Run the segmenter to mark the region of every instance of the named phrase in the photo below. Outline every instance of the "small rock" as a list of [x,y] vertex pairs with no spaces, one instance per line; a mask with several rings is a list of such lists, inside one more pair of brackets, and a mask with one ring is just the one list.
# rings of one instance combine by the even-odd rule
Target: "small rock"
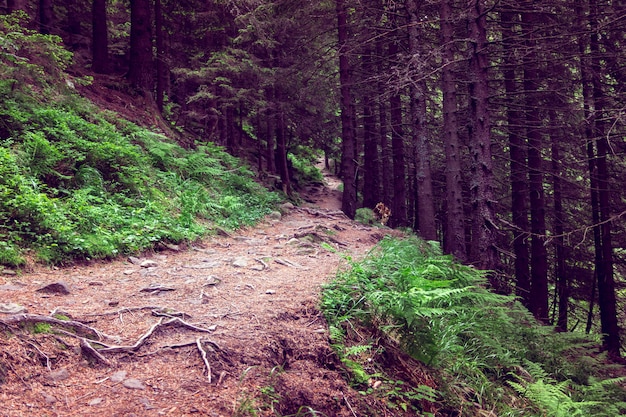
[[249,263],[248,259],[244,257],[238,257],[233,261],[232,265],[236,267],[247,267]]
[[147,389],[146,388],[145,384],[141,381],[137,379],[131,378],[124,380],[123,384],[125,388],[141,390]]
[[152,404],[150,400],[147,398],[143,397],[138,400],[138,401],[144,406],[146,410],[150,410],[155,408]]
[[183,268],[194,269],[209,269],[214,268],[220,265],[220,261],[214,261],[210,262],[206,261],[208,262],[202,262],[198,264],[191,264],[183,265]]
[[274,290],[269,289],[267,290],[266,290],[265,294],[274,294],[277,292]]
[[114,307],[118,306],[120,302],[117,300],[111,300],[113,301],[109,301],[108,304],[109,306]]
[[59,282],[52,283],[45,286],[35,291],[39,292],[50,293],[51,293],[67,295],[70,294],[69,286],[64,282],[62,281],[57,281]]
[[139,258],[131,256],[130,257],[129,255],[128,260],[131,264],[137,265],[140,265],[142,262]]
[[282,217],[282,215],[281,213],[277,211],[273,211],[267,215],[267,218],[270,220],[276,221],[280,221]]
[[92,281],[87,284],[90,286],[104,286],[104,282],[100,281]]
[[127,372],[123,370],[120,370],[111,375],[110,380],[111,382],[116,383],[123,381],[125,378],[126,380]]
[[89,406],[95,406],[101,404],[103,402],[103,398],[95,398],[91,400],[88,403]]
[[179,245],[174,244],[164,243],[163,246],[170,250],[175,251],[180,251],[181,249]]
[[2,272],[2,274],[7,275],[17,275],[17,272],[13,270],[9,269],[3,269]]
[[18,285],[8,284],[3,284],[5,285],[0,285],[0,290],[9,291],[15,291],[19,290],[24,287]]
[[60,370],[54,371],[49,374],[49,378],[53,381],[57,382],[61,381],[66,380],[70,377],[69,371],[65,368],[61,368]]
[[57,400],[56,397],[44,392],[42,395],[44,399],[44,401],[48,404],[53,404],[58,401]]
[[145,260],[140,263],[140,265],[143,269],[144,268],[156,267],[158,265],[157,262],[156,262],[152,260]]
[[202,285],[207,286],[211,286],[216,285],[221,282],[221,279],[215,276],[211,275],[210,275],[206,277],[206,280],[204,284]]
[[5,314],[19,314],[27,312],[26,308],[18,304],[14,303],[0,303],[0,313]]
[[292,238],[285,244],[290,245],[296,245],[300,244],[300,241],[296,238]]
[[124,270],[122,273],[125,275],[130,275],[136,272],[136,270],[128,269],[129,270]]
[[280,209],[283,211],[287,211],[291,210],[295,207],[292,203],[288,202],[287,202],[280,205]]
[[162,284],[155,283],[151,283],[149,286],[140,290],[142,292],[155,292],[170,291],[174,291],[175,289],[176,288],[166,286]]

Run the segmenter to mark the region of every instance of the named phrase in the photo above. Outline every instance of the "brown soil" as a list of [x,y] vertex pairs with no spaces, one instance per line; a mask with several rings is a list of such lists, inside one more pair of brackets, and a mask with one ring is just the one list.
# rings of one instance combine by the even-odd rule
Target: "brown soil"
[[[226,236],[216,237],[180,250],[172,247],[131,260],[117,260],[59,269],[38,267],[27,273],[0,276],[0,302],[21,304],[29,314],[48,316],[60,314],[113,337],[105,340],[109,345],[132,346],[157,322],[177,315],[181,320],[158,328],[135,349],[103,353],[101,360],[81,349],[79,338],[27,324],[26,316],[2,314],[0,320],[24,319],[16,324],[0,324],[4,336],[0,338],[0,416],[259,416],[318,415],[335,416],[402,415],[388,410],[383,402],[360,395],[345,382],[345,372],[329,344],[327,325],[317,306],[321,287],[345,264],[343,254],[360,258],[381,238],[384,229],[367,227],[349,220],[339,211],[340,199],[335,180],[329,177],[327,187],[314,187],[302,195],[309,204],[284,209],[282,218],[263,222],[255,227]],[[36,291],[59,280],[68,285],[69,295]],[[325,249],[322,240],[336,249],[336,253]],[[136,264],[149,259],[153,264]],[[206,351],[206,364],[200,353]],[[186,322],[200,328],[185,327]]]

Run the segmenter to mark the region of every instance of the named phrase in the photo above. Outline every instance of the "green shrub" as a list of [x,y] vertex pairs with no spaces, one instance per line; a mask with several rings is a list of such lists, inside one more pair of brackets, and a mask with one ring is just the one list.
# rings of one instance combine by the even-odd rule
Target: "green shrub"
[[[539,325],[528,311],[512,298],[493,294],[485,289],[485,272],[455,263],[453,258],[442,254],[437,244],[413,238],[398,240],[385,237],[371,254],[360,262],[352,262],[348,270],[340,272],[335,280],[323,289],[321,305],[330,327],[330,334],[339,356],[353,373],[355,380],[362,382],[367,375],[386,372],[384,368],[347,356],[349,339],[346,329],[357,329],[363,326],[373,327],[393,343],[398,343],[411,355],[426,364],[439,369],[441,395],[446,398],[449,406],[466,409],[466,415],[475,415],[474,405],[512,415],[524,408],[526,415],[559,415],[563,414],[595,416],[620,415],[626,410],[624,403],[626,392],[614,382],[575,383],[574,378],[581,380],[581,370],[600,374],[601,362],[591,360],[591,354],[598,341],[581,334],[556,333],[551,327]],[[572,398],[561,408],[554,408],[564,394]],[[511,400],[514,395],[511,388],[526,396],[521,400]],[[529,412],[529,401],[538,413]],[[527,374],[534,374],[533,380],[527,381]]]

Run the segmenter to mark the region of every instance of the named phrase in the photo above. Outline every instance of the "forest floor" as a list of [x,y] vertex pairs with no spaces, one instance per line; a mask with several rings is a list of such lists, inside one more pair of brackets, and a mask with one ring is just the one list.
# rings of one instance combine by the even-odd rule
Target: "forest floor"
[[[328,326],[318,308],[321,285],[331,279],[339,268],[346,267],[345,255],[359,259],[390,230],[366,226],[350,220],[339,211],[341,194],[336,179],[326,175],[326,186],[312,187],[301,194],[306,203],[297,207],[284,204],[282,216],[271,216],[257,226],[208,239],[183,248],[173,246],[137,257],[58,268],[38,266],[17,274],[6,269],[0,277],[0,307],[7,310],[0,318],[0,417],[33,416],[260,416],[317,415],[336,416],[397,415],[352,389],[345,380],[345,372],[329,344]],[[109,347],[95,352],[85,342],[98,336]]]

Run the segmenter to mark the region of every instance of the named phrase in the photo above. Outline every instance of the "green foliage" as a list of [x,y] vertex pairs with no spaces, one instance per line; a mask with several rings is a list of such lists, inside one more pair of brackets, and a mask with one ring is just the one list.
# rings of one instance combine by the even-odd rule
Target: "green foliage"
[[[119,119],[117,115],[101,111],[65,87],[64,69],[71,57],[58,43],[58,39],[37,34],[21,27],[19,17],[0,17],[0,73],[7,79],[13,78],[13,82],[0,82],[0,191],[0,263],[17,266],[24,264],[24,250],[33,250],[35,258],[45,262],[58,263],[71,259],[105,258],[146,249],[161,241],[177,242],[196,239],[209,232],[213,226],[232,228],[253,224],[272,210],[279,196],[267,192],[255,182],[252,172],[218,146],[207,144],[194,150],[186,150],[165,137]],[[41,94],[25,94],[28,90],[43,87],[55,92],[54,97],[44,96],[46,103],[35,100]]]
[[377,222],[375,222],[375,217],[373,211],[369,208],[367,208],[363,207],[365,208],[360,208],[356,210],[355,216],[354,220],[363,224],[368,225],[373,225]]
[[10,15],[0,16],[0,65],[0,90],[29,87],[33,85],[43,87],[61,82],[65,83],[65,75],[63,71],[71,62],[72,54],[63,48],[61,38],[53,35],[46,35],[27,29],[29,18],[25,12],[19,11]]
[[289,152],[287,156],[293,167],[295,172],[295,180],[301,184],[314,183],[323,183],[323,177],[321,171],[315,166],[320,157],[318,153],[305,146],[299,146],[290,152]]
[[[441,370],[440,394],[452,408],[468,410],[466,415],[473,415],[473,406],[513,413],[520,408],[520,402],[511,401],[512,387],[533,404],[539,415],[582,414],[593,416],[618,415],[624,412],[623,402],[626,392],[615,383],[582,376],[600,374],[601,364],[590,355],[595,341],[582,335],[557,333],[547,326],[539,326],[530,313],[512,298],[491,293],[484,288],[485,272],[457,264],[452,257],[442,255],[437,243],[411,238],[401,240],[386,238],[361,262],[352,262],[348,270],[340,272],[335,280],[324,288],[321,304],[330,326],[330,335],[339,356],[350,371],[355,382],[365,384],[368,376],[385,374],[385,368],[361,357],[345,353],[362,352],[361,343],[351,349],[353,335],[363,326],[373,327],[392,343],[397,343],[416,359]],[[386,396],[396,398],[395,404],[401,407],[416,407],[416,402],[406,401],[409,392],[402,388],[401,393]],[[562,403],[561,408],[553,408],[556,403]],[[369,389],[367,394],[374,394],[375,390]]]

